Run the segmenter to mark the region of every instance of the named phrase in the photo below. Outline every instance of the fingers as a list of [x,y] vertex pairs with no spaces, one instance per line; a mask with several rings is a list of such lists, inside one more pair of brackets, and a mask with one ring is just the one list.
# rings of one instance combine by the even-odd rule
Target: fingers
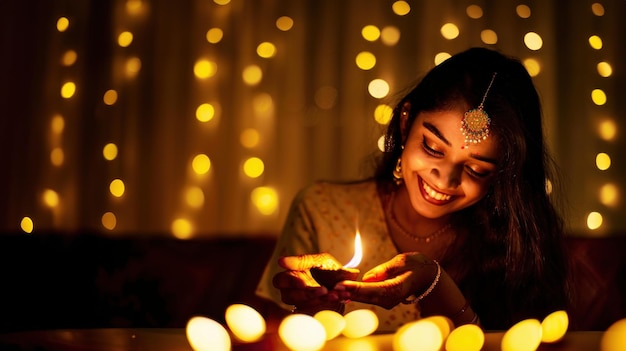
[[348,293],[345,298],[355,301],[378,305],[388,309],[393,307],[405,300],[406,296],[411,294],[406,283],[412,273],[410,272],[404,272],[404,273],[389,279],[379,282],[367,282],[345,281],[338,284],[335,289],[339,291],[344,291]]
[[341,268],[341,264],[331,255],[327,253],[319,253],[317,254],[309,254],[294,256],[287,256],[279,258],[278,262],[281,267],[288,270],[304,271],[314,267],[321,267],[327,269],[336,269]]

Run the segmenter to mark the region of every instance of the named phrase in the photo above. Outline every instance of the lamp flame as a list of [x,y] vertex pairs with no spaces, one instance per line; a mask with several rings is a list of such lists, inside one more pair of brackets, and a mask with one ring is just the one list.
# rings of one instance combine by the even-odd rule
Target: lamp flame
[[360,263],[362,259],[362,245],[360,233],[357,228],[357,230],[354,243],[354,255],[350,261],[345,265],[344,264],[344,268],[356,268]]

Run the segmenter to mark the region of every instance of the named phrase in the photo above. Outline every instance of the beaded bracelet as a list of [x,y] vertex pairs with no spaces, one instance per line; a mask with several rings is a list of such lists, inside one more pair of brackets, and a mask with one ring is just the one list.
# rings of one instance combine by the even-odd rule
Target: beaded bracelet
[[433,261],[437,267],[437,272],[435,277],[433,281],[429,287],[421,294],[418,296],[412,295],[403,301],[404,304],[417,303],[423,299],[431,293],[434,289],[438,283],[441,275],[441,267],[439,263],[435,260],[433,260]]

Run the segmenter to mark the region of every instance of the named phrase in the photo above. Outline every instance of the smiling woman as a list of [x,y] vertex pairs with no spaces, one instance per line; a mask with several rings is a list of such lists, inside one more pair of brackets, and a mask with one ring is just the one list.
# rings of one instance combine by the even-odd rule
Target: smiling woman
[[[295,305],[298,311],[312,314],[325,308],[348,312],[365,307],[376,312],[380,320],[379,331],[394,330],[406,323],[430,315],[448,316],[455,324],[480,324],[488,329],[505,329],[525,318],[542,319],[551,312],[569,308],[567,268],[563,247],[563,223],[560,215],[547,190],[546,181],[557,184],[545,143],[540,102],[530,75],[518,60],[486,48],[473,48],[453,56],[434,68],[405,96],[396,105],[386,134],[385,149],[374,177],[351,183],[317,182],[300,193],[293,202],[289,216],[257,292],[284,305]],[[323,288],[311,278],[311,269],[345,260],[355,228],[361,233],[363,252],[359,278]]]

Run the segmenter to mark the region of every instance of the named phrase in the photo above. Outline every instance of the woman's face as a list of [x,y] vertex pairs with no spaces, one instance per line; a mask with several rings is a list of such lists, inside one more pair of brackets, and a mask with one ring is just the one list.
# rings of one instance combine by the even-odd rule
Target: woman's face
[[465,145],[465,138],[461,131],[461,122],[464,112],[460,110],[421,112],[416,118],[409,132],[402,155],[402,172],[413,208],[421,215],[428,218],[438,218],[466,208],[478,202],[487,192],[497,168],[498,150],[497,142],[493,135],[477,144]]

